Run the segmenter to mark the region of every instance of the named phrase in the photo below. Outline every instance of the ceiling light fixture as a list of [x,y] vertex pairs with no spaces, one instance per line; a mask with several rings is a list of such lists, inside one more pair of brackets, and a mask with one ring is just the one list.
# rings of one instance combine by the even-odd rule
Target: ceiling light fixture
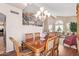
[[49,10],[47,10],[43,7],[40,7],[40,10],[36,12],[38,13],[35,14],[35,17],[40,19],[40,20],[44,21],[46,17],[50,17],[51,14],[47,11]]

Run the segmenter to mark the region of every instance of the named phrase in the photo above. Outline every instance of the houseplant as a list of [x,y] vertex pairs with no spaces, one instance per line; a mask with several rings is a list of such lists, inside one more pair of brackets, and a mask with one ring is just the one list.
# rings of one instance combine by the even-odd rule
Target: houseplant
[[75,22],[71,22],[70,25],[70,31],[74,33],[75,32],[77,32],[77,23]]

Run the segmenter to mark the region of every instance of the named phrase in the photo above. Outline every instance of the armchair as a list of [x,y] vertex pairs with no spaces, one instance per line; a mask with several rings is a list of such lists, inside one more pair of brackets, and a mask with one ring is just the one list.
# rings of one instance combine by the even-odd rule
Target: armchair
[[70,48],[73,44],[74,45],[77,47],[77,43],[76,40],[77,36],[72,34],[71,36],[66,37],[66,38],[63,42],[63,44],[66,44],[70,46]]

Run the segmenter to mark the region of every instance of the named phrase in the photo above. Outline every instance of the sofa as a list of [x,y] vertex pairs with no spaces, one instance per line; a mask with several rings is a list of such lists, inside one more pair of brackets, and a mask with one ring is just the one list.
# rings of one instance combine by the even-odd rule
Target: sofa
[[63,44],[66,44],[70,46],[70,48],[73,44],[74,45],[77,47],[77,43],[76,40],[77,36],[72,34],[72,35],[69,36],[65,38],[65,41],[64,39]]

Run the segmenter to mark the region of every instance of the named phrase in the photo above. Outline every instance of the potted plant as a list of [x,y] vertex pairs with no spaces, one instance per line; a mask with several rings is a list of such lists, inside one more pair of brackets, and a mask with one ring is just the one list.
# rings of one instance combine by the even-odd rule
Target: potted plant
[[74,32],[72,33],[77,32],[77,23],[75,22],[71,22],[70,24],[70,28],[71,32]]

